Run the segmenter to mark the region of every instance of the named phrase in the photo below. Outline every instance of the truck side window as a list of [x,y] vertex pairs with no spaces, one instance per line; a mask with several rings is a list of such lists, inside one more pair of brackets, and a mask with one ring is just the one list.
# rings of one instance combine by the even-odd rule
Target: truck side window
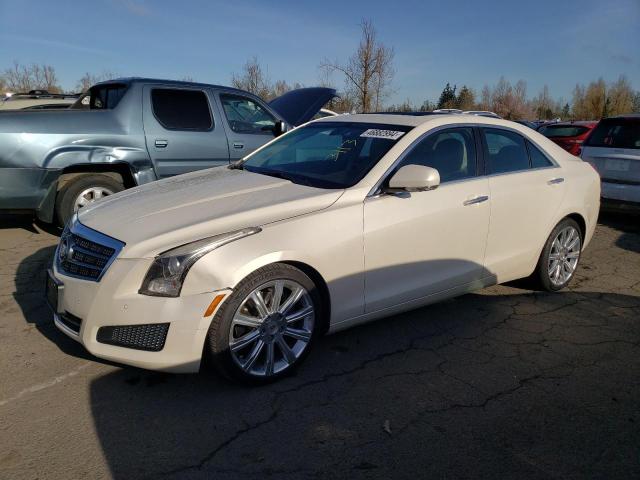
[[159,123],[166,129],[173,130],[206,131],[211,130],[213,126],[213,122],[209,105],[206,95],[203,91],[197,90],[153,88],[151,92],[151,96],[153,112]]
[[237,95],[225,94],[221,94],[220,97],[227,120],[231,129],[237,133],[264,134],[272,134],[275,123],[275,119],[268,111],[255,101],[249,98]]

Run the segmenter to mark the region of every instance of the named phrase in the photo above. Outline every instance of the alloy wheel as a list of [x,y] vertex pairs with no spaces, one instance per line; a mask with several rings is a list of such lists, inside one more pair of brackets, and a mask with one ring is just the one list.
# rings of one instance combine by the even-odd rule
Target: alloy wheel
[[303,354],[312,338],[315,319],[315,311],[312,299],[308,291],[297,282],[287,279],[278,279],[264,284],[256,288],[244,299],[235,313],[231,323],[229,335],[229,349],[234,362],[246,373],[253,376],[268,377],[286,370]]
[[553,241],[550,249],[548,261],[548,273],[550,281],[557,286],[563,285],[569,281],[575,272],[579,259],[581,248],[581,241],[579,232],[572,226],[567,226],[559,232]]
[[87,205],[105,196],[112,195],[114,192],[107,188],[103,187],[91,187],[84,190],[79,194],[74,203],[74,212]]

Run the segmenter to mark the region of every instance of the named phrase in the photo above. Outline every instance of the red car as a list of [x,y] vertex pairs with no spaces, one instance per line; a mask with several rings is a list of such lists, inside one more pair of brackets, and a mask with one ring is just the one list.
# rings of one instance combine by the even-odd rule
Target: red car
[[591,131],[598,123],[597,121],[577,121],[573,122],[562,122],[543,125],[538,128],[539,132],[572,154],[578,156],[580,152],[581,145]]

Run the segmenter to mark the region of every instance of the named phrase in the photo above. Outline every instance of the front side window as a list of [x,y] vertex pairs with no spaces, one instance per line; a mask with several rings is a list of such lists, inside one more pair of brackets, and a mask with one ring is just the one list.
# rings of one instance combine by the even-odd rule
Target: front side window
[[539,149],[531,142],[527,140],[527,145],[531,161],[532,168],[543,168],[553,166],[553,164],[543,152]]
[[151,92],[151,97],[153,112],[157,120],[164,128],[172,130],[207,131],[213,127],[213,122],[209,105],[205,92],[198,90],[170,89],[155,88]]
[[629,149],[640,149],[640,118],[610,118],[601,120],[592,132],[585,143],[586,146],[597,147],[603,147]]
[[401,166],[412,164],[428,166],[438,170],[441,183],[475,177],[477,173],[476,153],[474,136],[472,128],[466,127],[462,128],[454,128],[441,131],[428,136],[412,149],[402,162]]
[[520,135],[514,132],[498,129],[486,128],[482,129],[485,140],[486,148],[485,155],[488,161],[488,169],[490,174],[496,174],[513,172],[525,170],[529,168],[529,159],[527,150],[525,144],[525,139]]
[[275,118],[263,107],[258,103],[250,98],[236,95],[225,94],[221,94],[220,97],[225,114],[230,127],[235,133],[262,134],[272,134],[275,124]]
[[321,188],[348,188],[360,181],[369,171],[411,127],[392,125],[371,124],[344,122],[316,122],[290,132],[248,157],[242,165],[245,170],[257,173],[288,179],[295,183]]

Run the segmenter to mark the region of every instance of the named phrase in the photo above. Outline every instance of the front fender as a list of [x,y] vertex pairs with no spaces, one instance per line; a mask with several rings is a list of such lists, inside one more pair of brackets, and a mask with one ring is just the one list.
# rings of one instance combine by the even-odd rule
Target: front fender
[[361,202],[357,204],[335,206],[323,211],[297,217],[263,226],[261,232],[223,246],[209,253],[196,262],[186,277],[182,292],[186,295],[230,288],[234,289],[243,279],[256,270],[266,265],[281,262],[294,262],[308,265],[319,273],[327,287],[331,301],[331,322],[339,321],[362,314],[364,310],[364,268],[362,206]]

